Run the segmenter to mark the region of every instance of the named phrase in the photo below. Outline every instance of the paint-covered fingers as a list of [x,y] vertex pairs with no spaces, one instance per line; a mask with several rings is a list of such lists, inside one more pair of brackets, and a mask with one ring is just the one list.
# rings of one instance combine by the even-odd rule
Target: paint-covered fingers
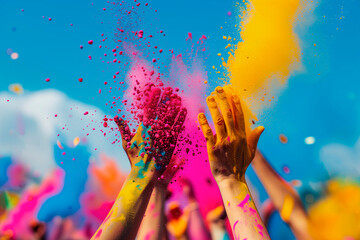
[[255,156],[256,151],[259,139],[264,130],[264,127],[262,126],[258,126],[260,127],[255,128],[249,135],[247,140],[250,150],[252,158]]
[[211,129],[209,125],[206,117],[204,113],[200,113],[198,116],[198,120],[205,138],[208,146],[212,146],[211,147],[215,145],[215,138]]
[[159,102],[160,97],[161,93],[161,89],[159,88],[154,88],[147,100],[146,103],[146,105],[144,111],[144,120],[143,122],[145,126],[147,126],[151,124],[151,121],[155,119],[156,115],[156,109]]
[[166,93],[167,97],[165,104],[165,116],[163,119],[164,123],[168,124],[167,125],[167,127],[169,127],[173,126],[178,115],[181,110],[182,102],[181,98],[178,96],[173,94],[173,92],[172,88],[170,88],[165,90],[165,95]]
[[122,140],[122,144],[125,149],[126,149],[128,142],[132,141],[131,140],[131,133],[130,129],[125,121],[121,118],[115,115],[114,120],[118,127],[121,134]]
[[180,133],[186,119],[187,115],[187,109],[185,108],[181,108],[180,113],[179,113],[176,121],[174,125],[173,126],[173,130],[176,131],[174,132],[178,134]]
[[172,127],[171,135],[170,140],[171,149],[174,149],[176,145],[178,137],[181,132],[183,128],[183,126],[187,116],[187,110],[186,108],[182,108],[179,113],[177,118],[176,121]]
[[227,132],[230,137],[234,136],[235,134],[235,126],[233,112],[231,108],[231,106],[227,97],[225,89],[221,87],[217,87],[215,90],[218,104],[221,112],[223,116],[226,127]]
[[161,186],[167,187],[167,186],[171,181],[180,169],[184,164],[185,163],[185,159],[179,159],[175,156],[173,156],[170,161],[168,165],[165,166],[165,169],[163,173],[158,179],[158,184]]
[[233,95],[232,97],[231,95],[231,101],[233,112],[234,110],[235,123],[237,131],[243,136],[245,136],[245,121],[244,114],[242,108],[240,99],[237,95]]
[[217,141],[219,141],[219,142],[227,138],[227,134],[225,126],[224,119],[218,108],[217,102],[213,96],[209,96],[207,99],[207,102],[209,110],[215,126],[215,130],[217,135]]

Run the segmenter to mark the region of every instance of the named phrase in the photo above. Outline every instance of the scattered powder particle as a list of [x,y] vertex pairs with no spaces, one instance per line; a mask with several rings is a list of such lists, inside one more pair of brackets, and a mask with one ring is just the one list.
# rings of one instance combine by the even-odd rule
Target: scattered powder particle
[[284,134],[280,134],[279,137],[280,142],[284,144],[287,144],[288,143],[288,139]]

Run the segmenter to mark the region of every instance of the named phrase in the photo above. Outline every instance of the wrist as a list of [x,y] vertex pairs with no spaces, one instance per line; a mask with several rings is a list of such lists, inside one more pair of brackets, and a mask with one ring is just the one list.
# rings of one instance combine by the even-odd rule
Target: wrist
[[235,174],[232,174],[228,175],[220,175],[214,176],[214,178],[217,184],[220,185],[224,185],[237,182],[244,183],[246,184],[245,176],[240,177],[240,180]]
[[127,181],[129,181],[140,184],[141,185],[155,185],[155,181],[153,175],[143,171],[143,172],[132,169],[129,174],[127,178]]
[[239,180],[234,176],[229,176],[225,177],[221,177],[217,179],[216,180],[218,186],[220,190],[220,191],[223,190],[231,189],[229,190],[237,189],[242,188],[240,189],[246,188],[247,190],[247,184],[245,178],[241,179],[243,180]]

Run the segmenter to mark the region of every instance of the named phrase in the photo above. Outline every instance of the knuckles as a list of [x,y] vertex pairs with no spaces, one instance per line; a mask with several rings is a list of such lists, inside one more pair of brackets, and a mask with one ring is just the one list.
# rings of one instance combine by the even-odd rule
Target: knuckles
[[233,115],[231,109],[229,109],[226,113],[227,118],[232,119],[233,117]]
[[222,116],[218,116],[217,120],[216,121],[217,125],[223,125],[224,123],[224,118]]

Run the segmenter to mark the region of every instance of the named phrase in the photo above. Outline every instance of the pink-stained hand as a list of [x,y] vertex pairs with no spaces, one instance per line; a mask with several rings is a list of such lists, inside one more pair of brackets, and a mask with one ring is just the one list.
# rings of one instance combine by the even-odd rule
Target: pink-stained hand
[[147,104],[144,109],[144,116],[143,121],[138,128],[136,134],[132,135],[129,127],[125,120],[116,116],[114,120],[118,126],[122,137],[122,145],[130,161],[132,172],[138,173],[140,177],[151,178],[158,180],[162,180],[165,169],[176,167],[176,162],[172,163],[171,161],[176,145],[178,137],[182,130],[187,113],[186,109],[182,107],[181,100],[178,96],[173,93],[171,88],[165,89],[162,95],[160,88],[155,88],[152,92],[148,99]]

